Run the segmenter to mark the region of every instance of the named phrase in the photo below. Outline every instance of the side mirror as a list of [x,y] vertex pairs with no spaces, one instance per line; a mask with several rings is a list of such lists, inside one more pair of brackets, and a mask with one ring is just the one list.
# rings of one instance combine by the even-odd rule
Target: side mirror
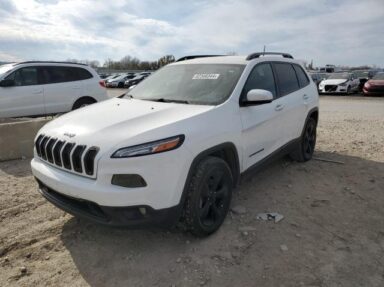
[[273,94],[269,91],[261,89],[253,89],[249,91],[248,91],[244,105],[259,105],[269,103],[273,101]]
[[8,87],[15,86],[15,81],[10,79],[5,79],[0,81],[0,86],[3,87]]

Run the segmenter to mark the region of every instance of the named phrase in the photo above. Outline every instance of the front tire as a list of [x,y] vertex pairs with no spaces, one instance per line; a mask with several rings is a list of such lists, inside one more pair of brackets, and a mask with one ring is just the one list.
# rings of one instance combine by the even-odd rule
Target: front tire
[[187,196],[184,208],[183,217],[183,222],[186,228],[193,234],[200,237],[207,236],[217,231],[222,224],[229,210],[232,195],[233,179],[231,171],[227,163],[220,158],[214,157],[207,157],[200,162],[195,169],[187,191]]
[[309,118],[306,124],[302,135],[300,139],[300,141],[295,149],[290,155],[290,157],[294,160],[299,162],[303,162],[307,161],[311,159],[315,148],[316,142],[316,137],[317,123],[315,119],[311,117],[312,118]]

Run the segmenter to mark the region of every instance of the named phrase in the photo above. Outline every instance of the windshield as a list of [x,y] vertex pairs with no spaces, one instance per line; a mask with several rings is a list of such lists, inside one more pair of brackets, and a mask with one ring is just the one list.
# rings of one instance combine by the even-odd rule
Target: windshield
[[14,67],[12,64],[8,64],[4,65],[1,65],[0,68],[0,76],[1,76],[10,70]]
[[357,78],[368,78],[368,71],[355,71],[354,73]]
[[372,79],[375,80],[384,80],[384,73],[379,73],[375,75]]
[[348,73],[332,73],[334,74],[330,74],[328,78],[329,79],[344,79],[346,80],[350,78],[350,74]]
[[182,64],[166,66],[141,83],[136,87],[127,93],[127,96],[139,99],[145,100],[177,102],[207,105],[217,105],[224,102],[230,96],[245,66],[244,65],[224,64]]

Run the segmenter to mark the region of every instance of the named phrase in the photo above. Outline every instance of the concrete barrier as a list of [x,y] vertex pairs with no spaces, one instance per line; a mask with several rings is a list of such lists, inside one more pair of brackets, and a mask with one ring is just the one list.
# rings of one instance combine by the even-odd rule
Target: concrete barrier
[[42,126],[52,119],[50,118],[47,119],[43,118],[36,119],[28,119],[6,120],[0,120],[0,161],[3,161],[15,159],[19,159],[24,157],[29,158],[33,156],[33,148],[35,135]]

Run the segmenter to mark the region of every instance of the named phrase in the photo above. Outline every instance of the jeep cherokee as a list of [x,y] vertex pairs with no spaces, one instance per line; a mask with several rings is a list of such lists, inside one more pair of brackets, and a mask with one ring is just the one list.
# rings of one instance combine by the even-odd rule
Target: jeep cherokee
[[232,192],[244,172],[261,165],[278,155],[290,154],[293,159],[302,162],[311,159],[315,147],[318,116],[318,89],[301,65],[287,53],[254,53],[247,56],[188,56],[166,66],[130,90],[125,95],[66,114],[46,124],[38,133],[35,140],[35,156],[31,163],[33,173],[39,184],[39,190],[45,198],[60,208],[74,215],[105,224],[121,226],[141,226],[149,224],[171,226],[180,223],[197,236],[206,236],[216,231],[223,222],[230,207]]

